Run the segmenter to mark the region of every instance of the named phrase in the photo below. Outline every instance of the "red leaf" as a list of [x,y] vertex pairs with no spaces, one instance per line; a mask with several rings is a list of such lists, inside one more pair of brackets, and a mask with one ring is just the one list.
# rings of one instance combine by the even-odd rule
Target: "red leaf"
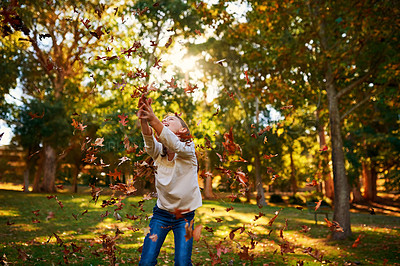
[[126,126],[128,121],[127,120],[128,116],[123,113],[122,115],[118,115],[118,116],[120,119],[119,123],[120,123],[124,126]]
[[225,149],[226,150],[227,150],[229,154],[233,154],[237,151],[235,150],[241,151],[241,149],[239,145],[235,143],[234,142],[234,137],[232,131],[233,128],[231,126],[229,133],[224,133],[224,136],[225,142],[222,143]]
[[191,210],[189,209],[179,209],[175,208],[174,212],[169,212],[172,214],[174,214],[176,219],[179,219],[185,217],[181,214],[184,213],[188,212]]
[[111,171],[106,175],[108,175],[114,178],[114,180],[117,180],[117,178],[120,179],[122,173],[117,171],[117,170],[116,168],[113,174]]
[[317,210],[321,205],[322,201],[322,200],[317,201],[319,202],[314,202],[316,203],[315,210],[316,212]]
[[356,248],[360,242],[361,238],[361,235],[359,235],[352,245],[352,248]]
[[234,209],[232,206],[228,208],[226,208],[226,212],[228,212]]
[[340,226],[338,222],[334,221],[330,222],[327,218],[324,218],[327,223],[327,225],[330,229],[331,231],[336,232],[344,232],[343,228]]
[[328,150],[328,148],[325,144],[319,151],[324,152]]

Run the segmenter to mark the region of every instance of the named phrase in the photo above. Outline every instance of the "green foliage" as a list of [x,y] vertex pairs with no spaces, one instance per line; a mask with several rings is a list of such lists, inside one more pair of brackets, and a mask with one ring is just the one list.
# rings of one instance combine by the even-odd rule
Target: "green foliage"
[[278,194],[272,194],[269,199],[269,202],[272,203],[282,203],[284,202],[282,196]]

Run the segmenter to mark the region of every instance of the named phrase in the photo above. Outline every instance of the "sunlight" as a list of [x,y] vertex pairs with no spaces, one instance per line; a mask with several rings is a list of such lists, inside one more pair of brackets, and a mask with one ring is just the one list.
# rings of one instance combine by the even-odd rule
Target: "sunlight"
[[177,66],[183,71],[186,72],[190,72],[194,70],[196,65],[197,60],[198,59],[192,56],[185,56],[179,61],[181,62],[177,62]]

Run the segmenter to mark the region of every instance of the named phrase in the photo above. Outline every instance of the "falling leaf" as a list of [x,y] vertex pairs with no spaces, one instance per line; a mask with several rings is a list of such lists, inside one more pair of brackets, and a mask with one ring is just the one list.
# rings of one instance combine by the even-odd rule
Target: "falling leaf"
[[154,242],[156,242],[158,238],[157,234],[153,234],[148,237]]
[[325,144],[319,151],[324,152],[328,150],[328,148]]
[[186,241],[190,240],[193,236],[193,226],[194,220],[191,220],[189,225],[189,223],[187,223],[185,224],[185,228],[186,232],[185,237]]
[[128,116],[123,113],[122,115],[118,115],[118,116],[120,119],[119,123],[123,125],[124,126],[126,126],[128,121],[127,120]]
[[185,217],[181,214],[184,213],[188,212],[191,210],[189,209],[181,209],[175,208],[173,212],[169,212],[174,215],[175,215],[175,219],[179,219]]
[[317,210],[321,205],[322,201],[322,200],[317,201],[319,202],[314,202],[316,203],[315,210],[316,212]]
[[272,226],[273,223],[278,216],[279,214],[283,209],[282,207],[281,209],[275,212],[275,216],[272,218],[271,219],[268,223],[268,226]]
[[40,221],[38,219],[32,218],[32,222],[33,224],[40,223]]
[[293,105],[288,105],[286,106],[282,106],[280,109],[282,110],[289,109],[293,108]]
[[312,229],[306,225],[304,225],[300,226],[303,228],[299,231],[302,232],[307,233],[308,232]]
[[39,211],[41,210],[36,210],[31,212],[34,214],[36,215],[34,216],[38,216],[39,215]]
[[201,236],[201,231],[203,226],[202,225],[198,225],[194,228],[193,232],[193,236],[194,240],[198,242],[200,240]]
[[226,208],[226,212],[228,212],[234,209],[232,206],[228,208]]
[[323,219],[327,222],[327,225],[333,233],[334,232],[344,232],[343,228],[340,226],[338,222],[334,221],[330,221],[326,218]]
[[31,121],[33,119],[39,118],[37,119],[40,119],[44,117],[44,110],[41,115],[39,115],[35,113],[30,112],[27,114],[31,117]]
[[118,159],[121,161],[118,165],[119,166],[126,161],[130,161],[131,159],[127,157],[124,156]]
[[102,146],[100,147],[105,146],[103,144],[104,138],[96,138],[95,143],[91,145],[96,146]]
[[116,168],[114,171],[114,173],[111,172],[111,171],[106,175],[108,175],[114,178],[114,180],[120,179],[121,177],[122,172],[118,172]]
[[254,221],[256,221],[257,220],[263,216],[265,216],[265,214],[261,212],[259,212],[259,215],[256,215]]
[[356,248],[359,244],[361,239],[361,235],[359,235],[352,245],[352,248]]

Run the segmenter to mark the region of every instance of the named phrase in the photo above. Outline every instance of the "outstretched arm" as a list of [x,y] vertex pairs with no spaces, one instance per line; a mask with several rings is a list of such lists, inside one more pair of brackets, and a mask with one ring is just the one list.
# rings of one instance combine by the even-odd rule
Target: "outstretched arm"
[[160,135],[164,127],[160,120],[155,115],[151,106],[152,102],[152,98],[148,99],[143,95],[142,95],[139,100],[139,110],[137,114],[141,122],[142,130],[143,134],[147,135],[151,134],[152,133],[151,129],[149,125],[156,131],[157,135]]

